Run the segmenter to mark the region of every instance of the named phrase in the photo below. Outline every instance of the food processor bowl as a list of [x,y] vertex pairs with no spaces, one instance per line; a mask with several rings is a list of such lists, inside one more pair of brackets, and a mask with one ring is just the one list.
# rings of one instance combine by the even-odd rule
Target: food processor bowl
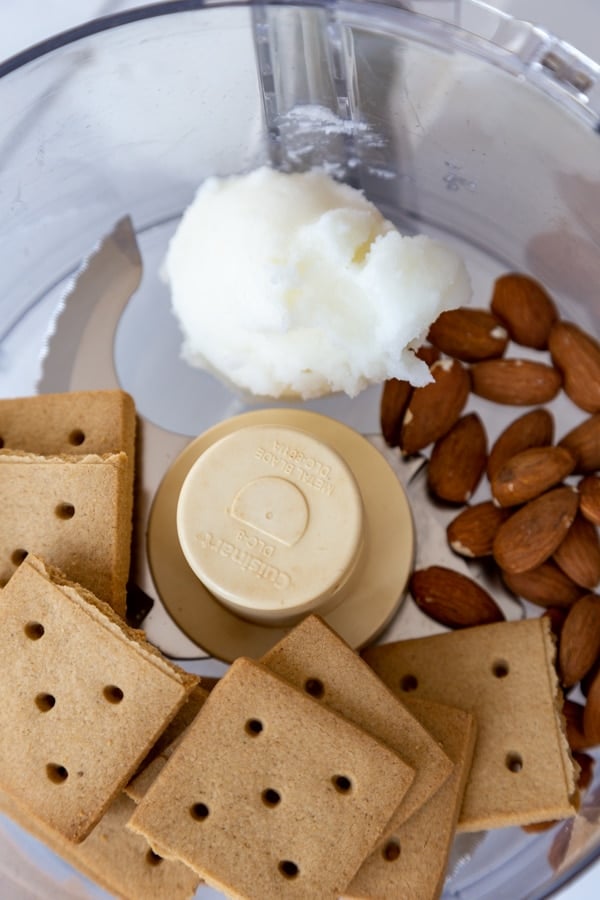
[[[565,315],[596,336],[600,329],[600,67],[542,28],[515,20],[476,0],[416,0],[410,3],[356,2],[221,3],[180,0],[109,16],[53,38],[0,65],[0,248],[0,396],[22,396],[36,392],[50,321],[86,255],[122,216],[131,216],[143,262],[143,281],[120,319],[114,338],[115,366],[121,386],[132,393],[142,417],[185,440],[254,405],[208,374],[189,368],[180,358],[181,337],[160,272],[167,244],[197,188],[207,176],[245,172],[267,163],[291,172],[317,166],[361,189],[405,233],[425,232],[445,241],[463,255],[472,277],[475,306],[487,304],[494,278],[510,270],[526,271],[544,283]],[[514,828],[457,840],[444,896],[468,900],[546,896],[600,855],[600,776],[598,772],[577,818],[533,835]],[[354,400],[335,396],[304,404],[368,434],[379,431],[379,391],[372,387]],[[35,864],[65,879],[56,861],[3,819],[1,830]],[[497,431],[510,419],[498,413]]]

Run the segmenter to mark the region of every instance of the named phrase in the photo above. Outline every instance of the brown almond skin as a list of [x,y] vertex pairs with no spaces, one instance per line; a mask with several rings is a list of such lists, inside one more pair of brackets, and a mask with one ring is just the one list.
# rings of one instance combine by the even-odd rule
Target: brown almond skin
[[600,652],[600,596],[590,593],[580,598],[570,609],[562,629],[559,653],[559,663],[562,683],[567,687],[573,686],[583,678],[595,663]]
[[508,343],[508,333],[501,321],[488,310],[466,307],[461,307],[442,313],[429,329],[428,340],[445,354],[465,362],[470,362],[502,356]]
[[552,606],[547,608],[541,617],[547,618],[550,623],[550,627],[558,648],[560,641],[560,637],[567,613],[567,609]]
[[525,359],[496,359],[474,363],[471,367],[472,390],[475,394],[488,400],[502,404],[522,406],[542,404],[551,401],[557,395],[562,383],[561,375],[557,370],[543,363]]
[[511,516],[500,526],[494,540],[493,555],[500,568],[510,574],[518,574],[535,568],[547,560],[563,540],[576,515],[578,503],[578,494],[569,487],[562,486],[553,489],[530,501]]
[[504,323],[513,341],[521,345],[539,349],[547,349],[551,328],[558,318],[558,313],[554,302],[548,293],[538,282],[526,275],[517,273],[509,273],[496,280],[491,301],[492,312]]
[[531,448],[550,445],[553,441],[554,435],[554,419],[551,413],[544,408],[538,408],[524,414],[513,421],[497,438],[489,454],[487,469],[488,478],[491,480],[505,462],[518,453]]
[[467,400],[470,388],[469,373],[458,360],[441,360],[434,363],[430,369],[435,381],[420,388],[414,390],[403,420],[400,437],[400,446],[404,453],[411,455],[437,440],[449,431],[458,419]]
[[570,431],[558,442],[560,446],[567,448],[573,453],[576,459],[575,472],[582,474],[591,474],[600,468],[600,412],[586,419]]
[[596,525],[600,525],[600,477],[596,475],[589,475],[581,480],[578,485],[580,497],[580,512],[587,520]]
[[447,527],[447,536],[449,545],[454,552],[464,557],[473,558],[491,556],[494,538],[500,525],[509,516],[509,511],[498,507],[491,501],[484,501],[461,511],[456,518],[451,521]]
[[383,387],[380,403],[380,421],[383,438],[390,447],[398,446],[400,439],[400,432],[403,418],[413,392],[413,388],[408,381],[401,380],[393,378],[386,381]]
[[590,742],[590,746],[596,746],[600,744],[600,668],[588,687],[583,720],[585,738]]
[[581,515],[578,514],[564,539],[554,553],[553,557],[558,566],[577,584],[592,591],[600,581],[600,540],[595,526]]
[[550,333],[548,344],[554,364],[562,372],[565,392],[578,407],[590,413],[600,412],[600,343],[572,322],[560,321],[553,326]]
[[542,607],[558,607],[566,609],[570,608],[585,591],[574,582],[552,561],[548,561],[531,570],[517,574],[502,573],[503,581],[512,592],[530,602]]
[[594,775],[595,759],[589,754],[574,750],[573,753],[573,758],[578,765],[580,770],[577,782],[577,786],[580,792],[586,791],[592,783]]
[[583,721],[584,713],[584,706],[570,699],[564,699],[562,711],[565,720],[567,740],[572,751],[580,751],[588,749],[590,746],[589,740],[585,738]]
[[484,427],[478,414],[472,413],[459,419],[446,434],[435,443],[428,466],[428,484],[430,489],[438,498],[451,503],[465,503],[470,498],[481,478],[485,469],[487,458],[487,438]]
[[502,506],[513,506],[522,504],[538,496],[560,482],[572,472],[575,466],[575,458],[567,448],[548,446],[531,448],[519,452],[504,463],[491,480],[491,491],[496,501]]
[[503,621],[505,616],[490,595],[470,578],[448,568],[439,566],[432,566],[425,569],[415,571],[410,580],[409,589],[418,607],[426,614],[439,623],[449,628],[457,629]]

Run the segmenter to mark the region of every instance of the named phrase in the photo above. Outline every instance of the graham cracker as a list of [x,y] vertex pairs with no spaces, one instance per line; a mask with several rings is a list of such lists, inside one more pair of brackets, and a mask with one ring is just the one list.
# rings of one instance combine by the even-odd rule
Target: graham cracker
[[144,839],[128,830],[126,825],[135,807],[133,801],[121,794],[114,800],[99,823],[83,842],[74,844],[55,831],[27,815],[9,795],[0,791],[0,810],[84,875],[112,894],[124,900],[189,900],[195,893],[201,880],[192,870],[177,861],[165,860],[153,853]]
[[143,835],[160,854],[180,859],[196,871],[210,885],[224,891],[228,896],[261,900],[293,898],[336,898],[345,888],[387,824],[411,781],[412,772],[392,751],[360,729],[313,700],[258,663],[240,657],[211,693],[178,747],[133,814],[129,827]]
[[471,831],[566,818],[575,815],[576,769],[565,737],[561,712],[562,698],[554,665],[555,647],[548,620],[542,617],[536,619],[491,624],[428,637],[372,647],[364,652],[364,657],[386,684],[403,696],[408,689],[412,695],[465,709],[477,719],[478,737],[474,759],[459,820],[459,830]]
[[454,764],[453,772],[440,788],[412,817],[397,828],[390,831],[361,867],[344,896],[356,900],[435,900],[441,896],[444,885],[449,856],[475,747],[476,726],[474,717],[465,711],[428,701],[413,700],[408,702],[412,711],[422,724],[442,745]]
[[4,726],[0,732],[0,788],[12,796],[24,809],[73,842],[83,840],[127,782],[198,680],[169,662],[136,631],[125,625],[111,608],[77,585],[73,585],[30,553],[3,590],[0,608],[0,693]]
[[124,789],[127,796],[138,803],[160,772],[178,744],[185,731],[197,715],[208,696],[209,692],[200,686],[196,686],[174,717],[144,760],[134,776]]
[[124,618],[126,610],[126,585],[129,572],[132,520],[132,497],[131,464],[125,452],[107,455],[43,456],[0,449],[0,494],[3,504],[0,526],[0,583],[6,582],[27,552],[34,553],[66,573],[68,577],[84,585],[98,597],[107,602]]
[[398,698],[374,673],[372,669],[319,617],[312,615],[306,618],[261,658],[261,663],[298,688],[306,692],[389,746],[416,772],[413,782],[394,816],[394,827],[398,827],[437,790],[452,771],[452,763],[437,742]]
[[37,395],[29,397],[0,399],[0,447],[42,455],[126,453],[133,465],[136,421],[136,413],[132,396],[121,390],[100,390]]

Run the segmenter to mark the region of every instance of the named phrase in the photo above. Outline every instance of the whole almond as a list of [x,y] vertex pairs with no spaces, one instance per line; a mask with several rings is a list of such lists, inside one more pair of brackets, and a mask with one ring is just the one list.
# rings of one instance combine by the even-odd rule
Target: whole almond
[[578,514],[564,539],[555,551],[553,558],[560,568],[577,584],[590,590],[594,589],[600,581],[600,542],[595,525],[585,519],[582,515]]
[[487,457],[487,438],[482,422],[477,414],[471,413],[459,419],[446,434],[435,443],[428,466],[428,484],[431,491],[440,499],[453,503],[465,503],[473,493],[485,469]]
[[592,413],[600,411],[600,343],[573,323],[561,321],[552,326],[548,344],[555,366],[563,373],[564,390],[572,401],[583,410]]
[[506,585],[514,594],[539,606],[550,607],[570,608],[584,592],[582,588],[574,582],[557,566],[550,560],[529,571],[516,574],[502,573],[503,580]]
[[384,383],[380,403],[380,421],[382,434],[387,444],[392,447],[398,446],[400,439],[400,432],[403,418],[412,394],[413,388],[408,381],[391,378]]
[[410,455],[422,449],[448,432],[458,419],[467,400],[470,387],[469,374],[458,360],[443,359],[436,362],[430,367],[434,382],[414,390],[403,420],[400,436],[400,446],[405,453]]
[[509,511],[496,506],[492,501],[485,501],[464,509],[447,525],[447,534],[448,542],[452,550],[458,554],[469,558],[488,556],[492,555],[493,540],[501,523],[508,517]]
[[492,312],[504,323],[513,341],[522,345],[539,349],[547,348],[550,331],[558,316],[557,310],[553,300],[544,288],[535,280],[524,274],[510,273],[496,279],[491,304]]
[[559,653],[559,662],[562,683],[567,687],[573,686],[582,679],[595,663],[600,652],[600,596],[590,593],[578,599],[569,611],[562,629]]
[[590,741],[590,746],[600,745],[600,668],[595,675],[588,688],[583,720],[584,732],[585,738]]
[[543,363],[526,359],[495,359],[474,363],[471,367],[472,390],[477,395],[494,402],[509,405],[534,405],[548,402],[554,398],[560,389],[562,381],[560,374],[556,369]]
[[578,503],[578,494],[569,487],[562,486],[553,489],[530,501],[507,519],[499,528],[494,540],[493,555],[500,568],[510,574],[518,574],[535,568],[548,559],[563,540],[576,515]]
[[445,354],[466,362],[470,362],[502,356],[508,342],[508,332],[499,319],[487,310],[467,307],[460,307],[442,313],[429,329],[428,340]]
[[504,621],[504,615],[495,602],[487,592],[471,579],[451,569],[439,566],[432,566],[425,569],[415,571],[410,580],[410,591],[418,607],[425,613],[439,623],[447,627],[456,629]]
[[596,525],[600,525],[600,477],[596,475],[589,475],[581,480],[578,485],[580,497],[580,511],[585,518]]
[[572,472],[575,466],[575,458],[566,448],[549,446],[532,448],[519,452],[504,463],[491,480],[491,491],[496,501],[502,506],[510,506],[519,505],[538,496],[561,481]]
[[566,434],[559,442],[559,446],[565,447],[573,453],[576,458],[576,466],[575,471],[582,474],[588,474],[600,469],[600,413],[590,416]]
[[552,414],[544,408],[538,408],[524,414],[515,420],[499,435],[491,449],[488,460],[487,469],[488,478],[491,480],[503,464],[509,459],[518,453],[533,447],[542,447],[552,443],[554,434],[554,420]]

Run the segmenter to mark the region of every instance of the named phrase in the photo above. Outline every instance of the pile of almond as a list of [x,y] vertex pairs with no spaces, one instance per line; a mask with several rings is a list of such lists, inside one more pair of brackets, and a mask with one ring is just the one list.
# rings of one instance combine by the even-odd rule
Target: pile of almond
[[[381,401],[381,430],[388,444],[408,455],[431,449],[428,470],[429,489],[438,502],[465,506],[447,527],[448,540],[453,552],[468,558],[485,558],[496,567],[509,591],[546,610],[558,640],[558,673],[566,692],[579,685],[585,704],[569,698],[565,702],[569,741],[588,781],[593,760],[582,751],[600,743],[600,596],[596,592],[600,578],[600,343],[574,323],[561,319],[554,301],[540,284],[523,274],[507,274],[496,280],[489,309],[461,308],[443,313],[430,328],[427,342],[418,353],[430,366],[433,382],[415,390],[408,383],[391,379],[384,386]],[[449,628],[468,627],[504,618],[493,598],[474,581],[445,567],[434,566],[413,573],[409,589],[422,611]],[[471,395],[491,402],[478,404],[494,418],[495,405],[529,407],[505,428],[489,449],[486,426],[477,412],[463,412]],[[554,415],[547,407],[563,390],[578,423],[556,441]],[[470,505],[471,496],[487,482],[489,498]]]

